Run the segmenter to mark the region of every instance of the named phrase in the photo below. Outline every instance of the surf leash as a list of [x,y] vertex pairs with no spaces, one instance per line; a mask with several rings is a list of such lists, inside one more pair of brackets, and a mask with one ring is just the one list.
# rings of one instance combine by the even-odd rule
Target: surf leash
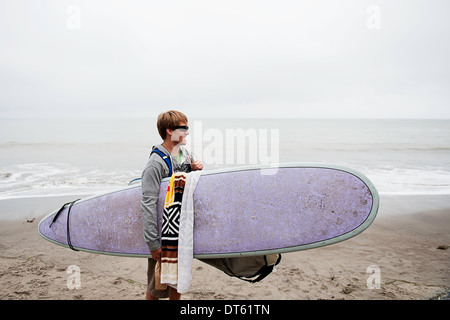
[[132,180],[127,184],[130,185],[134,182],[142,179],[140,178],[136,178]]
[[71,242],[70,235],[69,221],[71,209],[75,202],[81,199],[76,199],[76,200],[64,204],[58,211],[55,215],[49,227],[50,229],[52,225],[55,221],[56,221],[61,212],[65,209],[66,206],[70,206],[68,207],[67,216],[67,243],[69,247],[70,248],[75,251],[80,251],[73,247]]

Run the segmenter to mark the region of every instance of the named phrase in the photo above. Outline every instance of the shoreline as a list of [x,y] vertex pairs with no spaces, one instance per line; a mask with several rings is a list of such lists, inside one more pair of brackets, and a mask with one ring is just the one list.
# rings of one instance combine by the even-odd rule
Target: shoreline
[[[413,300],[431,296],[450,287],[450,250],[437,249],[441,246],[450,245],[450,195],[415,196],[382,195],[378,214],[371,226],[358,236],[330,246],[284,254],[281,262],[274,272],[261,282],[250,284],[238,279],[229,277],[222,272],[194,258],[192,273],[193,279],[190,291],[181,299],[272,300],[292,299],[297,300],[319,299],[336,300],[359,300],[363,299],[384,300]],[[38,236],[37,227],[40,219],[76,197],[62,197],[0,200],[0,215],[9,218],[0,220],[0,299],[126,299],[145,299],[147,260],[140,258],[128,258],[77,252],[53,244]],[[70,276],[67,271],[71,265],[79,266],[81,273],[81,288],[71,290],[66,286]],[[380,288],[369,289],[367,285],[369,279],[376,271],[379,267]],[[15,212],[21,217],[14,220]]]

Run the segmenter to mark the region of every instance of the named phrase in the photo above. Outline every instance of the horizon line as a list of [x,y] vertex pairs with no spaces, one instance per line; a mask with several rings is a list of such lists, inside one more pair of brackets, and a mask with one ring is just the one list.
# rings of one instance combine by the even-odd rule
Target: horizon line
[[[304,117],[296,116],[291,117],[255,116],[210,116],[200,117],[192,116],[187,118],[192,120],[211,119],[230,119],[243,120],[247,119],[256,120],[268,120],[272,119],[281,120],[450,120],[450,117],[444,117],[440,118],[434,117]],[[123,116],[111,115],[107,116],[91,115],[77,115],[71,116],[67,115],[41,116],[26,116],[12,115],[4,116],[0,115],[0,119],[144,119],[157,119],[158,115],[153,116],[135,115]]]

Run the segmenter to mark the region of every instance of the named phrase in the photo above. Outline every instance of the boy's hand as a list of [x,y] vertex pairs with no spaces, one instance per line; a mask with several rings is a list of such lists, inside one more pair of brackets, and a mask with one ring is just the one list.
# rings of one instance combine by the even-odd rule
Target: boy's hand
[[162,253],[161,249],[158,249],[154,251],[151,251],[152,258],[155,260],[160,261],[161,259],[161,253]]
[[193,171],[202,170],[203,168],[203,166],[200,160],[196,160],[191,163],[191,170]]

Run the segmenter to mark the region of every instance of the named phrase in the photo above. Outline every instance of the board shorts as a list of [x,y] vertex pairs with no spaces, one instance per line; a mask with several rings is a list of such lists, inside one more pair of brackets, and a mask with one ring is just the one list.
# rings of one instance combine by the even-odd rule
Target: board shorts
[[150,295],[157,298],[168,298],[169,296],[169,292],[170,288],[168,285],[166,290],[156,290],[155,287],[155,266],[157,261],[152,258],[148,258],[147,282],[147,290]]

